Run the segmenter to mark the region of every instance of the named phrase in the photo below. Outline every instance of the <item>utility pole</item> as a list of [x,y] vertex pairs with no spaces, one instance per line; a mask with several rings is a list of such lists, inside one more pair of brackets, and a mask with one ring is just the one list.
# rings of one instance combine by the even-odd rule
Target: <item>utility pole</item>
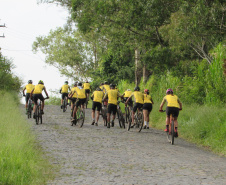
[[[4,25],[0,25],[0,27],[6,27],[5,24]],[[0,36],[0,37],[5,38],[4,34],[4,32],[2,36]]]

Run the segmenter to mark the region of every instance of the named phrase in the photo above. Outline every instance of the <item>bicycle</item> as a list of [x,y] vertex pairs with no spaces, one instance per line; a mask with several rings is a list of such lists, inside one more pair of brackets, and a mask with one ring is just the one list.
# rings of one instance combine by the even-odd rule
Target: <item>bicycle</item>
[[132,108],[133,110],[132,104],[127,104],[129,105],[125,107],[125,119],[126,117],[125,122],[128,123],[132,121]]
[[130,128],[134,128],[139,132],[142,130],[143,126],[144,119],[143,114],[142,108],[138,108],[138,109],[135,114],[134,117],[134,125],[132,126],[131,127],[132,121],[133,120],[129,121],[127,129],[129,132]]
[[[72,125],[70,126],[77,125],[81,128],[83,126],[85,118],[85,110],[81,108],[81,107],[80,105],[77,109],[77,112],[76,112],[74,120],[72,121]],[[74,108],[76,104],[76,102],[73,107],[72,114],[73,115]]]
[[67,107],[68,101],[66,95],[63,100],[63,102],[62,107],[64,113],[67,109]]
[[119,123],[120,128],[125,128],[125,120],[122,112],[120,106],[120,102],[121,102],[123,101],[118,101],[117,104],[117,115]]
[[87,109],[89,99],[87,95],[87,97],[85,103],[85,108]]
[[[39,121],[41,125],[42,123],[42,112],[41,114],[42,100],[41,102],[39,98],[37,104],[37,105],[35,109],[35,118],[37,126],[39,123]],[[49,98],[44,98],[44,100],[47,99]]]
[[[173,146],[174,144],[175,132],[174,118],[172,114],[171,113],[170,118],[169,131],[166,132],[168,142],[169,141]],[[167,110],[163,110],[160,112],[164,112]],[[174,128],[174,129],[170,129],[173,128]]]
[[102,104],[101,111],[100,112],[100,116],[101,114],[103,119],[104,125],[105,126],[107,126],[107,103],[109,103],[105,100]]
[[33,106],[32,100],[29,98],[28,102],[28,106],[27,113],[28,119],[31,118],[32,114]]

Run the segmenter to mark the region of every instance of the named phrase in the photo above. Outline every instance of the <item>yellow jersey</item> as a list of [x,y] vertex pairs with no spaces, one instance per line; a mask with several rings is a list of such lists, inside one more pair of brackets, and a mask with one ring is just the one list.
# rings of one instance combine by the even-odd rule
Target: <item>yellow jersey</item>
[[85,83],[84,82],[83,87],[85,90],[90,89],[90,85],[91,87],[90,83]]
[[62,86],[61,89],[61,93],[68,93],[69,87],[70,86],[66,84]]
[[103,95],[104,97],[104,92],[102,91],[94,91],[92,95],[90,96],[95,98],[93,98],[93,101],[97,102],[102,103]]
[[103,84],[103,89],[104,93],[107,93],[110,89],[110,85],[105,84],[104,86]]
[[[79,87],[74,87],[72,88],[70,93],[72,93],[76,91],[78,88]],[[77,98],[77,94],[75,93],[74,93],[72,97],[73,98]]]
[[86,97],[85,89],[81,89],[77,88],[75,92],[77,94],[77,98],[80,99],[85,99]]
[[118,91],[114,89],[110,89],[109,92],[108,90],[105,96],[106,98],[108,95],[108,104],[112,104],[117,105],[117,100],[118,102],[117,98],[121,96],[119,92]]
[[167,103],[167,107],[175,107],[180,108],[179,103],[181,103],[178,97],[177,96],[172,94],[173,95],[169,94],[171,95],[167,95],[163,98],[162,103],[166,103],[165,102]]
[[42,94],[42,92],[45,87],[43,84],[37,84],[39,85],[35,85],[34,89],[33,94]]
[[124,93],[124,97],[127,98],[131,96],[133,92],[131,91],[125,91]]
[[132,97],[130,98],[134,97],[134,102],[137,103],[143,104],[144,102],[143,97],[144,99],[143,94],[143,93],[139,91],[135,91],[135,93],[134,91],[130,97]]
[[26,88],[26,93],[32,93],[30,92],[34,89],[35,85],[31,84],[28,84],[24,87],[24,91]]
[[143,97],[144,95],[144,103],[149,103],[153,104],[151,95],[144,94]]

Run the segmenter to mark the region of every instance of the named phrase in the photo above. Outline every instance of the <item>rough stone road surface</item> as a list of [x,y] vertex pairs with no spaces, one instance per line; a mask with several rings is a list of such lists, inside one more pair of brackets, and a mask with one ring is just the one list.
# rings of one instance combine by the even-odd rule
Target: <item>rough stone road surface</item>
[[218,156],[195,146],[179,138],[175,139],[175,146],[168,143],[164,132],[155,129],[143,130],[139,133],[133,130],[129,131],[119,128],[117,119],[115,122],[115,127],[108,129],[103,126],[102,117],[98,126],[91,126],[91,110],[86,108],[86,119],[83,127],[71,126],[70,121],[70,112],[68,109],[65,113],[57,106],[46,105],[45,112],[42,125],[35,125],[35,119],[28,119],[42,147],[50,157],[51,155],[53,165],[59,165],[60,169],[55,179],[47,184],[51,185],[94,184],[100,185],[117,184],[152,184],[161,185],[170,184],[174,185],[189,184],[202,184],[221,185],[226,184],[226,158]]

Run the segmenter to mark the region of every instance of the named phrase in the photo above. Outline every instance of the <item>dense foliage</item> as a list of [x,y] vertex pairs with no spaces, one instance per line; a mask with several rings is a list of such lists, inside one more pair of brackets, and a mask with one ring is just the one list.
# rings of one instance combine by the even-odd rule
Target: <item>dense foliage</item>
[[204,0],[192,1],[194,0],[140,0],[128,1],[108,0],[102,1],[80,0],[39,0],[42,2],[57,3],[67,8],[71,15],[66,26],[50,32],[49,36],[38,37],[33,46],[34,52],[39,49],[47,55],[46,62],[58,67],[63,74],[76,80],[80,80],[91,79],[95,87],[104,81],[120,84],[122,80],[131,83],[135,81],[136,85],[140,82],[148,87],[147,82],[152,81],[151,87],[159,92],[165,91],[166,88],[170,87],[174,88],[177,93],[183,97],[185,102],[210,103],[224,103],[226,98],[224,90],[225,86],[225,79],[222,71],[226,69],[222,67],[225,56],[225,43],[226,29],[225,18],[226,2],[219,0],[214,1]]

